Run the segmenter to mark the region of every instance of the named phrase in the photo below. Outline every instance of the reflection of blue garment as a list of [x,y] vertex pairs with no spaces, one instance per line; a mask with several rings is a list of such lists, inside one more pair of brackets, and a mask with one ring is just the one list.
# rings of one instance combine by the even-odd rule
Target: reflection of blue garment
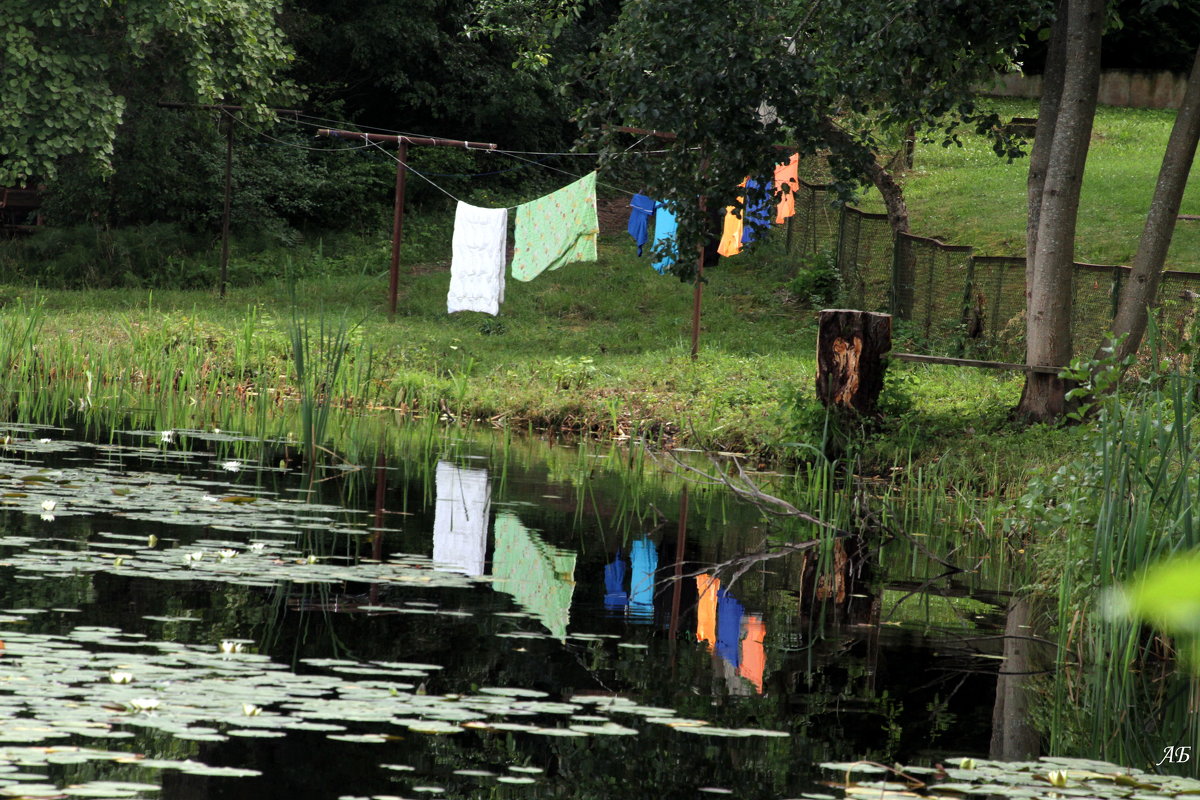
[[630,615],[652,618],[655,578],[658,561],[657,551],[652,541],[645,537],[634,542],[631,551]]
[[628,603],[629,599],[624,589],[624,585],[627,565],[618,550],[613,562],[604,567],[605,596],[604,601],[605,609],[616,610],[623,609]]
[[[654,247],[657,249],[665,245],[674,248],[674,243],[677,227],[677,223],[673,212],[660,203],[655,213]],[[655,270],[661,274],[665,273],[675,263],[675,259],[670,257],[661,257],[651,264]]]
[[740,663],[739,652],[742,619],[744,612],[743,606],[724,589],[719,589],[717,597],[717,635],[716,652],[733,667],[738,667]]
[[634,194],[630,204],[631,210],[627,228],[629,234],[637,244],[637,255],[642,257],[644,245],[647,241],[649,217],[654,212],[656,205],[654,200],[642,194]]
[[772,192],[773,184],[770,180],[763,183],[753,179],[747,179],[745,185],[747,191],[745,197],[746,206],[744,214],[744,224],[742,236],[742,243],[750,243],[758,239],[760,235],[765,233],[771,224],[769,201]]

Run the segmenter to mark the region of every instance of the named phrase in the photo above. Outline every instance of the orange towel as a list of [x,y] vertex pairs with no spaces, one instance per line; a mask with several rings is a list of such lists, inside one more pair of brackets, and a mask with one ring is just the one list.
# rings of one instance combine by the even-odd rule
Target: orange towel
[[[798,176],[798,166],[799,158],[798,154],[793,154],[788,162],[775,166],[774,179],[778,201],[776,216],[775,220],[776,224],[782,224],[795,213],[795,192],[799,189]],[[786,192],[782,188],[786,184],[791,190]]]

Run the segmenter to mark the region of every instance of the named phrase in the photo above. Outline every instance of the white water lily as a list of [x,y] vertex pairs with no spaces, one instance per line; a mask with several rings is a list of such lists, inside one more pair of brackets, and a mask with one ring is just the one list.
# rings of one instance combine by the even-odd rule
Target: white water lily
[[223,462],[222,467],[225,471],[234,472],[240,471],[242,467],[242,462],[235,460],[231,460],[229,461]]
[[160,432],[160,442],[164,444],[171,444],[174,440],[174,430],[164,430]]
[[1052,770],[1048,772],[1047,778],[1052,787],[1061,788],[1066,787],[1068,782],[1068,774],[1066,770]]
[[185,561],[189,561],[196,562],[203,560],[204,556],[204,551],[197,551],[195,552],[189,553],[184,556]]
[[221,549],[218,554],[221,560],[226,560],[231,559],[237,556],[238,552],[232,549]]
[[41,506],[42,510],[48,512],[54,511],[57,505],[56,501],[52,499],[49,499],[42,501]]
[[134,680],[132,673],[124,671],[114,671],[110,673],[109,678],[110,682],[116,684],[128,684]]
[[229,640],[223,640],[220,644],[220,651],[225,654],[241,653],[244,649],[243,643]]
[[48,444],[52,442],[53,441],[49,438],[42,438],[37,441],[41,444]]
[[143,698],[133,698],[128,702],[131,710],[139,712],[148,712],[156,710],[160,707],[160,703],[159,699],[151,697],[145,697]]
[[308,564],[315,564],[319,562],[317,556],[311,554],[307,557],[306,562]]
[[265,543],[259,542],[251,543],[248,547],[249,550],[256,552],[262,552],[265,548]]
[[54,514],[47,512],[43,512],[40,516],[42,521],[53,522],[56,518]]
[[976,768],[976,760],[970,757],[965,757],[960,760],[959,768],[965,770],[972,770]]
[[242,711],[245,716],[259,716],[262,710],[261,707],[251,703],[244,703],[242,706]]

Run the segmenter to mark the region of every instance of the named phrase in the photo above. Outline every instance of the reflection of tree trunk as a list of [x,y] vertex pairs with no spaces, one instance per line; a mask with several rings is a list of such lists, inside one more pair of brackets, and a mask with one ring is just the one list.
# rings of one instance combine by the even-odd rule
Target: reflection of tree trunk
[[1039,669],[1040,661],[1037,650],[1041,645],[1034,640],[1033,605],[1029,598],[1013,598],[1007,612],[1003,652],[1004,660],[998,674],[990,753],[991,758],[1001,760],[1028,760],[1038,757],[1041,749],[1041,738],[1032,726],[1029,713],[1030,695],[1028,684],[1032,673]]
[[848,537],[835,539],[832,544],[832,551],[825,560],[815,551],[804,552],[802,559],[802,577],[800,591],[802,611],[811,611],[816,604],[830,604],[838,619],[854,622],[866,622],[870,617],[872,606],[870,599],[854,596],[866,594],[863,589],[868,579],[869,569],[869,550],[863,537],[856,535]]

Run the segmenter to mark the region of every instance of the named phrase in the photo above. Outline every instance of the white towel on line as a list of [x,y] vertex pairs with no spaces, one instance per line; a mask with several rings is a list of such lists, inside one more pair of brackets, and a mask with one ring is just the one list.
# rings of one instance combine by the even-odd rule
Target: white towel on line
[[457,206],[452,244],[451,278],[447,301],[448,314],[463,311],[479,311],[496,316],[503,300],[507,241],[507,209],[491,209],[476,207],[460,201]]

